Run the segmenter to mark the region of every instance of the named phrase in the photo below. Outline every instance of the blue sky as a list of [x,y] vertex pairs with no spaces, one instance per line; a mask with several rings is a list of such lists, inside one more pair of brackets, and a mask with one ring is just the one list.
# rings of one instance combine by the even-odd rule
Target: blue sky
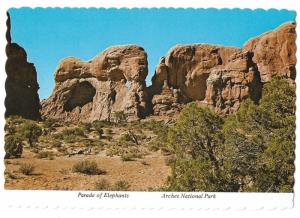
[[27,52],[29,61],[35,64],[37,71],[40,88],[39,93],[41,100],[48,97],[54,88],[54,72],[60,60],[66,57],[73,56],[78,57],[84,60],[89,60],[106,48],[114,45],[131,44],[137,44],[143,47],[148,54],[149,72],[146,83],[150,85],[155,68],[160,58],[168,52],[170,48],[177,44],[206,43],[240,47],[250,38],[275,28],[285,22],[295,20],[296,12],[284,10],[244,10],[236,9],[232,10],[226,9],[221,10],[213,9],[101,9],[80,9],[38,8],[34,9],[26,8],[20,9],[10,9],[11,23],[12,28],[11,32],[13,41],[24,47]]

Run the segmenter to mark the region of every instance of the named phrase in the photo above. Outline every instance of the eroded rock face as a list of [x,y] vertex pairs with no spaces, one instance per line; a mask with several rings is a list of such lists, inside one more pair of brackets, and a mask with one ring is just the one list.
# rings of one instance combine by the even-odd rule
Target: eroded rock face
[[296,24],[294,23],[286,23],[272,31],[263,34],[257,37],[250,40],[244,45],[244,49],[248,51],[252,51],[254,54],[253,61],[257,64],[260,75],[263,82],[269,82],[273,76],[278,76],[288,78],[295,81],[296,71],[295,67],[296,61],[296,30],[295,32]]
[[39,86],[37,82],[37,73],[35,68],[33,64],[27,61],[27,56],[26,52],[22,47],[15,43],[11,43],[10,26],[10,19],[9,14],[7,14],[8,18],[7,23],[7,31],[6,35],[7,41],[6,51],[7,59],[5,68],[7,76],[5,84],[6,93],[5,104],[6,109],[5,116],[16,115],[24,117],[24,118],[36,120],[40,119],[40,103],[38,93]]
[[125,46],[115,46],[107,49],[91,60],[92,61],[84,62],[77,58],[67,58],[61,61],[55,73],[55,80],[56,84],[52,94],[48,99],[42,102],[42,115],[53,118],[74,121],[113,120],[113,113],[122,111],[127,115],[129,120],[131,120],[144,117],[148,112],[147,103],[147,96],[145,80],[147,73],[147,55],[142,47],[134,45],[127,45]]
[[[154,114],[165,114],[172,113],[180,108],[180,105],[192,101],[197,101],[199,105],[208,106],[213,110],[223,114],[227,114],[235,112],[239,107],[242,101],[249,98],[256,102],[260,99],[263,84],[269,81],[274,76],[289,78],[294,81],[296,73],[295,67],[296,61],[295,53],[296,49],[295,40],[296,36],[294,23],[287,23],[272,31],[252,39],[246,43],[244,48],[237,48],[204,44],[178,45],[172,48],[166,56],[162,58],[156,69],[149,92],[153,97],[152,101]],[[175,97],[171,92],[166,92],[166,90],[176,90],[176,93],[180,93],[180,98]]]
[[172,48],[166,56],[161,59],[155,71],[150,88],[145,86],[145,80],[147,73],[147,55],[141,47],[135,45],[117,46],[107,49],[90,61],[86,62],[76,58],[65,58],[59,65],[55,73],[56,86],[51,96],[42,103],[42,112],[44,116],[66,120],[78,121],[111,120],[113,112],[122,111],[132,120],[152,114],[157,115],[171,115],[178,111],[188,102],[195,101],[202,106],[208,107],[221,114],[232,114],[239,108],[242,101],[249,98],[256,102],[260,99],[263,85],[275,76],[288,78],[293,82],[296,74],[295,67],[296,60],[295,53],[296,49],[295,40],[296,36],[294,23],[287,23],[272,31],[247,41],[244,48],[239,48],[205,44],[178,45]]
[[[252,56],[251,52],[243,52],[243,50],[238,48],[219,46],[204,44],[195,44],[193,45],[179,45],[171,49],[168,55],[162,59],[156,70],[156,73],[152,80],[153,84],[152,89],[158,92],[153,91],[153,109],[155,114],[159,114],[172,113],[167,111],[160,111],[155,108],[169,108],[166,106],[174,103],[184,104],[190,101],[197,101],[202,105],[206,105],[212,108],[213,110],[227,114],[237,109],[241,101],[248,97],[253,97],[253,99],[258,100],[261,92],[260,78],[255,65],[252,61]],[[170,95],[165,95],[162,86],[174,90],[181,95],[180,99],[173,100]],[[163,99],[167,99],[170,101],[157,101],[156,98]],[[171,106],[170,111],[175,109]],[[175,110],[179,108],[177,104]]]
[[242,101],[250,97],[254,102],[258,102],[261,96],[262,85],[259,73],[257,70],[256,66],[252,61],[252,53],[241,51],[238,52],[233,54],[230,58],[228,64],[221,68],[213,69],[206,82],[207,89],[205,99],[198,103],[208,106],[216,112],[224,114],[229,114],[235,112],[239,107]]

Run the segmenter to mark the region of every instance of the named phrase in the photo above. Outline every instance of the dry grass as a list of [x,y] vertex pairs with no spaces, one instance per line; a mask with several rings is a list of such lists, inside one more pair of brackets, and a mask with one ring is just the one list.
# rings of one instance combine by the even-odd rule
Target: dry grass
[[97,162],[93,161],[83,160],[85,161],[80,161],[74,165],[72,171],[75,172],[84,174],[89,175],[101,175],[107,173],[103,170],[98,168]]
[[19,169],[20,172],[25,175],[32,175],[33,172],[35,167],[31,164],[29,163],[25,163],[21,165]]

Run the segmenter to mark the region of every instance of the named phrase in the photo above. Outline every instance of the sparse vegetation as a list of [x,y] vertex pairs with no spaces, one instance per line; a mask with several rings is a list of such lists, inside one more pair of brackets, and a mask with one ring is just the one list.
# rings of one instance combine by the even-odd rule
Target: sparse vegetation
[[[5,162],[10,173],[5,173],[6,178],[12,184],[18,177],[18,185],[22,178],[33,179],[17,174],[32,175],[35,168],[38,173],[42,169],[38,164],[60,163],[66,160],[74,162],[62,165],[50,172],[55,172],[64,180],[79,178],[99,178],[79,175],[98,175],[105,174],[106,165],[102,165],[103,158],[114,155],[119,157],[109,159],[108,164],[112,161],[114,167],[119,167],[120,163],[132,170],[134,165],[140,174],[150,175],[148,170],[157,169],[164,169],[165,178],[171,168],[171,173],[165,184],[159,183],[148,190],[167,191],[217,191],[240,192],[250,191],[257,192],[292,192],[294,183],[295,133],[295,89],[282,79],[276,79],[264,85],[261,101],[253,103],[250,99],[243,102],[238,112],[232,115],[220,116],[208,109],[200,108],[194,103],[188,104],[181,112],[175,123],[168,121],[156,121],[151,118],[124,124],[124,120],[114,124],[106,121],[95,121],[91,123],[71,123],[67,125],[51,119],[37,122],[15,117],[8,117],[5,128],[5,158],[22,158],[17,160],[11,159]],[[98,176],[107,178],[89,184],[89,189],[102,190],[120,190],[125,191],[130,188],[129,183],[123,180],[114,183],[116,170],[112,170],[110,176]],[[89,154],[91,159],[98,158],[101,168],[94,161],[77,159]],[[63,189],[67,186],[57,185],[56,189]],[[27,163],[28,157],[33,158],[33,162]],[[153,184],[146,184],[144,191]],[[51,162],[42,159],[56,160]],[[67,187],[72,189],[72,184]]]
[[117,111],[113,113],[113,118],[115,123],[119,124],[123,124],[127,122],[127,115],[122,111]]
[[71,143],[76,142],[83,138],[85,138],[84,130],[82,128],[76,127],[74,128],[67,128],[58,133],[54,134],[53,137],[54,139],[59,140],[63,140],[68,143]]
[[103,170],[98,168],[97,162],[93,161],[83,160],[85,161],[80,161],[73,166],[73,172],[82,173],[88,175],[99,175],[107,173]]
[[8,178],[13,180],[18,179],[18,176],[10,172],[5,172],[5,174]]
[[86,134],[87,134],[91,131],[92,127],[92,124],[90,123],[82,122],[81,124],[80,122],[80,127],[83,129]]
[[50,160],[53,160],[54,159],[54,155],[53,152],[49,151],[42,151],[37,154],[37,158],[42,159],[46,159],[46,158]]
[[96,182],[94,186],[94,190],[103,191],[128,191],[130,187],[130,185],[127,181],[123,180],[120,180],[114,183],[113,185],[110,183],[105,179],[101,179],[100,181]]
[[23,150],[23,145],[22,138],[17,135],[9,135],[5,137],[5,146],[4,146],[6,154],[5,155],[5,159],[7,158],[11,158],[15,157],[16,158],[20,158],[22,154]]
[[131,153],[125,153],[121,155],[122,162],[123,161],[133,161],[134,159],[134,155]]
[[26,175],[32,175],[33,172],[35,167],[31,164],[30,163],[27,163],[20,165],[19,171],[23,174]]
[[117,191],[126,191],[130,188],[130,184],[126,181],[124,180],[121,180],[117,181],[114,185],[114,190]]
[[95,183],[94,188],[95,190],[100,191],[110,191],[111,189],[111,184],[105,179],[101,179],[101,180]]
[[41,127],[40,127],[33,121],[26,120],[25,122],[20,125],[20,127],[19,132],[24,139],[28,142],[30,147],[32,147],[38,142],[38,138],[42,135],[42,131]]
[[112,122],[104,120],[96,120],[94,121],[93,121],[91,125],[92,125],[92,127],[95,125],[100,126],[100,128],[104,128],[107,127],[108,128],[112,126],[114,124]]
[[70,170],[66,168],[62,168],[59,172],[63,175],[65,175],[69,174]]
[[49,130],[53,130],[53,129],[57,122],[57,120],[51,118],[47,118],[49,119],[44,120],[43,125],[43,127]]
[[52,145],[51,146],[56,148],[60,148],[62,144],[59,140],[54,140],[53,142],[52,140]]
[[93,124],[92,125],[96,132],[97,132],[99,139],[101,139],[104,132],[102,128],[103,128],[103,127],[102,123],[98,122],[93,122]]

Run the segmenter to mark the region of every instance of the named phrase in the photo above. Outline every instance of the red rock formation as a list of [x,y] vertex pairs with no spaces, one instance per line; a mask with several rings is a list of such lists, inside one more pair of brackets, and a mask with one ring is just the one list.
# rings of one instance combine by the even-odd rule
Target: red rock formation
[[[152,101],[154,114],[161,114],[172,113],[180,108],[180,104],[184,104],[190,101],[196,101],[201,105],[210,107],[213,110],[225,114],[234,113],[239,107],[241,102],[245,99],[249,98],[257,102],[260,98],[262,87],[264,82],[268,82],[274,76],[278,76],[289,78],[294,81],[296,72],[295,68],[296,60],[295,53],[296,49],[295,40],[296,36],[294,23],[286,23],[276,29],[248,41],[243,49],[237,48],[204,44],[182,45],[178,45],[171,49],[167,56],[162,58],[156,69],[149,92],[153,97]],[[181,100],[175,99],[172,95],[163,93],[163,83],[170,89],[174,90],[181,95]],[[170,106],[174,103],[174,107]]]
[[6,94],[5,103],[6,109],[5,116],[18,115],[28,119],[33,119],[35,120],[40,119],[40,112],[39,114],[40,105],[38,93],[39,86],[37,82],[37,75],[36,70],[33,64],[27,62],[27,56],[26,52],[22,47],[15,43],[11,43],[10,28],[10,18],[8,12],[7,14],[8,18],[7,23],[7,31],[6,35],[7,41],[6,51],[7,59],[5,68],[7,76],[5,84]]
[[65,58],[59,65],[55,73],[55,78],[56,84],[52,94],[48,99],[42,102],[42,115],[49,117],[73,121],[111,120],[114,112],[124,111],[130,120],[146,116],[147,110],[147,101],[145,79],[147,75],[147,55],[142,47],[134,45],[129,45],[125,46],[115,46],[107,49],[91,60],[92,61],[84,62],[77,58]]
[[254,52],[253,62],[257,64],[260,74],[262,82],[268,82],[274,76],[278,76],[288,78],[295,80],[296,72],[295,66],[296,62],[296,30],[295,32],[296,24],[294,23],[285,23],[274,30],[270,31],[252,39],[245,43],[244,50]]
[[244,48],[238,48],[204,44],[178,45],[172,48],[168,54],[161,59],[157,67],[150,87],[145,87],[145,79],[147,75],[147,55],[141,47],[133,45],[111,47],[100,54],[90,61],[84,62],[77,58],[66,58],[59,65],[55,74],[56,85],[51,96],[43,102],[42,114],[49,117],[75,121],[86,121],[111,119],[112,112],[123,111],[131,119],[142,118],[151,112],[155,115],[170,115],[180,110],[184,104],[195,100],[200,105],[208,107],[219,113],[228,114],[235,112],[239,107],[242,101],[249,98],[256,102],[260,99],[263,84],[269,81],[274,75],[289,78],[293,82],[295,78],[296,49],[295,40],[295,23],[287,23],[272,31],[252,39],[246,43]]
[[[153,78],[153,88],[152,86],[153,98],[152,102],[153,104],[154,114],[161,114],[170,113],[165,111],[162,113],[156,108],[168,108],[164,102],[156,99],[168,99],[168,106],[174,103],[170,95],[164,95],[161,88],[164,81],[171,88],[184,96],[177,100],[177,104],[185,104],[189,101],[198,101],[203,105],[207,105],[216,111],[224,113],[229,113],[237,109],[241,101],[248,97],[253,97],[253,100],[258,100],[260,95],[261,90],[260,79],[254,64],[251,60],[251,53],[242,51],[242,49],[230,47],[219,46],[204,44],[196,44],[192,45],[180,45],[172,48],[166,58],[162,59],[156,70],[156,74]],[[180,107],[176,106],[176,110]]]

